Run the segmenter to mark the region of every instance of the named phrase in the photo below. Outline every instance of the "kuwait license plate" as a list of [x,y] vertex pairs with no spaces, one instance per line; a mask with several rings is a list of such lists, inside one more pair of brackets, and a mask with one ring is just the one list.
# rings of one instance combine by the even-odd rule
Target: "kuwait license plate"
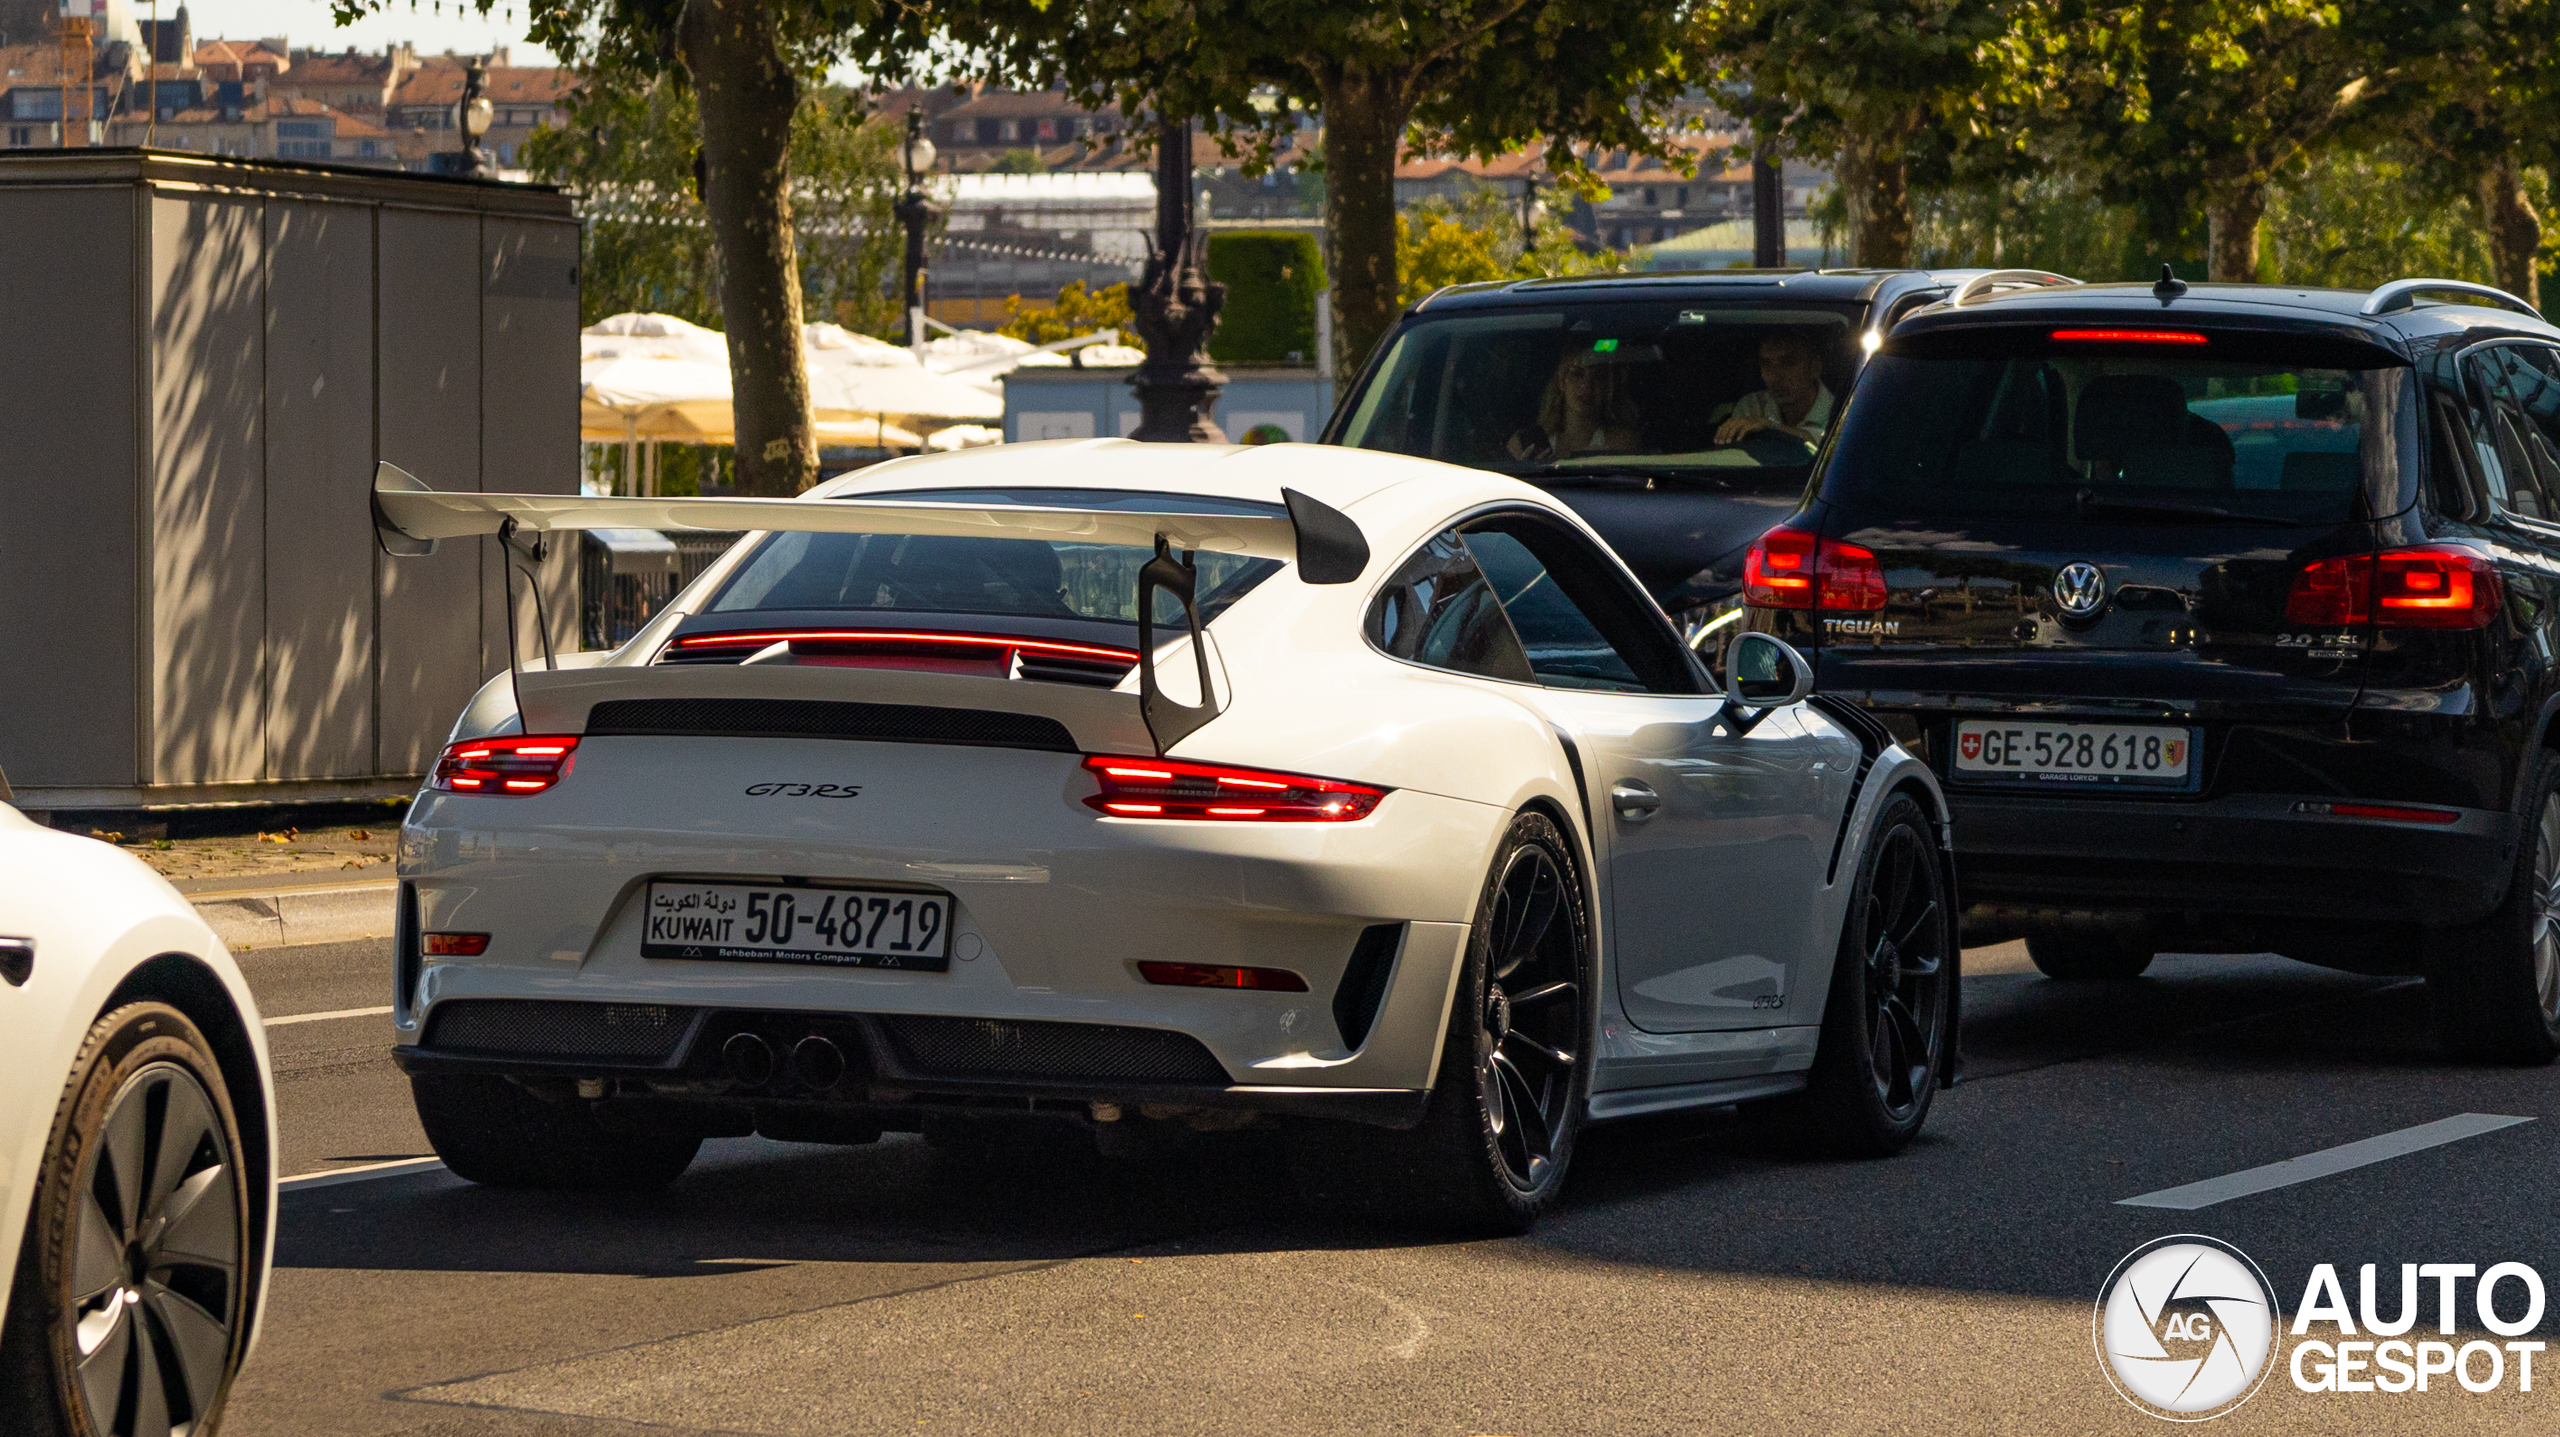
[[648,959],[802,963],[906,970],[947,971],[952,900],[939,893],[803,885],[659,881],[648,885],[642,953]]
[[1955,773],[1960,777],[2126,785],[2187,786],[2194,768],[2193,730],[2171,727],[2004,721],[1961,721],[1955,725]]

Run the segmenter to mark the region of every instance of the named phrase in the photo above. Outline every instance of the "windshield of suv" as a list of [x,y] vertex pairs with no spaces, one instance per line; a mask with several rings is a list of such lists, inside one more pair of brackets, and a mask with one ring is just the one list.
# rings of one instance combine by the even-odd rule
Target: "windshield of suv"
[[1723,305],[1693,302],[1576,306],[1428,319],[1404,329],[1354,405],[1340,442],[1522,475],[1687,471],[1761,471],[1768,482],[1801,482],[1856,369],[1850,307]]
[[2075,354],[2058,345],[2017,357],[1922,357],[1888,352],[1871,362],[1827,464],[1824,496],[1853,508],[1975,513],[2333,525],[2353,517],[2357,493],[2395,494],[2404,446],[2417,434],[2408,368],[2335,368],[2120,347]]
[[[1136,623],[1137,571],[1153,556],[1150,548],[1061,540],[790,532],[769,535],[707,608],[712,614],[765,610],[842,610],[979,614]],[[1125,491],[956,489],[846,495],[857,499],[983,505],[1285,516],[1282,506],[1201,496]],[[1272,559],[1197,552],[1189,556],[1199,569],[1198,601],[1204,623],[1282,567]],[[1181,624],[1179,600],[1159,590],[1156,621]]]

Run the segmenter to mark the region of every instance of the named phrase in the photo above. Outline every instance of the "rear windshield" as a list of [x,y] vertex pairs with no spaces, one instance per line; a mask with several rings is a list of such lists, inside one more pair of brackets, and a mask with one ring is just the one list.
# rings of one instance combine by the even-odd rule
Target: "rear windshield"
[[1693,302],[1595,305],[1426,319],[1405,329],[1354,404],[1339,442],[1522,475],[1695,470],[1801,483],[1855,371],[1857,355],[1849,308],[1718,305]]
[[[1153,552],[1137,546],[1029,539],[791,532],[770,534],[724,586],[706,611],[815,610],[973,614],[1136,623],[1137,574]],[[1282,506],[1198,496],[1123,491],[951,489],[860,494],[860,499],[962,504],[1286,516]],[[1188,556],[1199,569],[1198,599],[1204,623],[1282,567],[1277,560],[1196,552]],[[1159,590],[1156,622],[1181,623],[1178,600]]]
[[2357,495],[2396,495],[2404,448],[2416,433],[2409,368],[2337,368],[2126,348],[2112,351],[2039,353],[2014,357],[1924,357],[1887,353],[1870,364],[1825,470],[1824,497],[1857,509],[2175,520],[2229,516],[2310,526],[2358,518]]

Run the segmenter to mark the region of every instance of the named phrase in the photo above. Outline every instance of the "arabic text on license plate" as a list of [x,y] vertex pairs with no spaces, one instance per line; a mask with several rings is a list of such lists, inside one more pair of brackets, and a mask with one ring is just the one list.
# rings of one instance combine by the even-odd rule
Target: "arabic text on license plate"
[[939,972],[948,970],[950,900],[947,895],[912,891],[764,884],[652,882],[646,899],[642,953],[644,958],[709,961],[787,962]]
[[2192,766],[2192,731],[2182,728],[2064,723],[1964,721],[1956,725],[1955,771],[1960,775],[2072,782],[2184,784]]

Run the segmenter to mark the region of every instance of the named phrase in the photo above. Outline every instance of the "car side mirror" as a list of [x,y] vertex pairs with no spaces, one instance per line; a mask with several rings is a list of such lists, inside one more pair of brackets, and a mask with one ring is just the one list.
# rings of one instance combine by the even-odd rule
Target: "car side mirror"
[[1724,695],[1734,709],[1764,711],[1799,703],[1812,692],[1814,680],[1813,666],[1799,651],[1771,634],[1747,632],[1737,635],[1726,652]]

